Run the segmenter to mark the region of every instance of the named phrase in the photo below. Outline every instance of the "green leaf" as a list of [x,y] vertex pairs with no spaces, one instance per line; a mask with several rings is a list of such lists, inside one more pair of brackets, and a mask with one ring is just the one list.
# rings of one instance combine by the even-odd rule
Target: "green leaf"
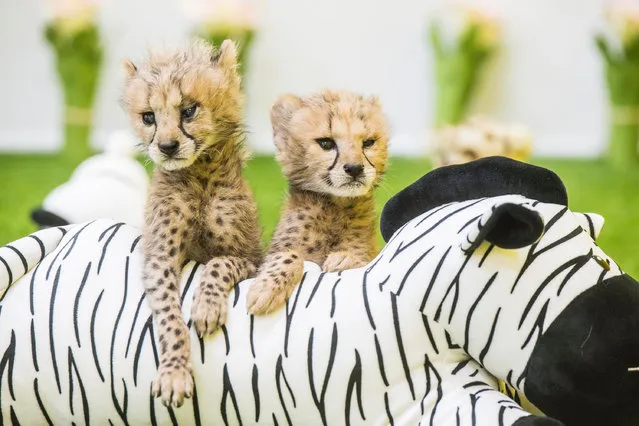
[[624,42],[624,56],[626,60],[634,62],[639,62],[639,35],[638,35]]
[[614,56],[606,39],[604,35],[598,33],[595,37],[595,41],[598,48],[606,62],[610,63],[614,61]]
[[430,38],[434,53],[436,57],[440,57],[444,55],[444,47],[442,41],[441,30],[440,25],[433,21],[429,27]]

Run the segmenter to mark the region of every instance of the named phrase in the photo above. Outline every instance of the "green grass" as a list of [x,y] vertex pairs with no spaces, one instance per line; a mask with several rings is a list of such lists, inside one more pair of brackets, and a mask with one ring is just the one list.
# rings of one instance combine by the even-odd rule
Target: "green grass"
[[[639,277],[639,173],[639,169],[625,172],[615,171],[599,161],[591,161],[536,159],[533,163],[552,169],[561,176],[568,189],[570,206],[573,211],[594,212],[604,215],[606,223],[597,243],[627,271]],[[26,235],[36,229],[30,220],[30,210],[37,206],[49,191],[66,180],[73,169],[75,163],[60,156],[0,155],[0,245],[4,244]],[[254,190],[260,212],[260,219],[264,229],[264,241],[268,241],[279,217],[280,207],[285,195],[286,185],[278,166],[271,157],[257,157],[249,162],[246,174]],[[429,161],[422,159],[407,159],[393,158],[383,186],[377,192],[377,202],[379,211],[388,198],[430,170]]]

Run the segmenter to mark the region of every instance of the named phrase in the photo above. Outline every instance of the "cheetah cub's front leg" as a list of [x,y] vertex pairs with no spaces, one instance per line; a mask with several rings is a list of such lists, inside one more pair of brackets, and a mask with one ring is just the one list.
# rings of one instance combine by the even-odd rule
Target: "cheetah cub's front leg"
[[289,205],[286,209],[273,235],[268,253],[258,270],[257,276],[250,286],[247,296],[247,309],[251,314],[264,315],[275,311],[284,305],[303,276],[304,260],[301,251],[305,249],[300,243],[304,240],[310,242],[313,225],[313,220],[309,214],[304,213]]
[[211,245],[209,259],[204,268],[201,281],[195,291],[191,314],[191,318],[198,334],[202,337],[213,332],[224,324],[226,320],[229,293],[239,282],[253,276],[262,259],[261,234],[259,227],[257,208],[250,189],[246,183],[239,180],[239,173],[234,179],[231,174],[226,174],[229,183],[234,184],[219,190],[213,196],[207,214],[208,240]]
[[362,267],[368,264],[368,259],[360,256],[355,256],[351,253],[346,251],[337,251],[329,254],[322,266],[322,270],[326,272],[335,272]]
[[247,307],[250,313],[258,315],[262,315],[270,313],[276,310],[285,304],[298,282],[302,279],[303,273],[303,261],[301,256],[297,251],[290,251],[273,253],[267,256],[250,288],[247,297]]
[[193,383],[190,359],[190,344],[189,331],[183,319],[179,289],[179,276],[180,266],[184,259],[184,239],[188,237],[188,231],[184,226],[183,215],[177,206],[173,211],[168,207],[158,208],[157,219],[147,225],[143,237],[145,256],[143,280],[145,291],[159,335],[160,353],[160,362],[156,378],[153,383],[152,392],[155,397],[160,397],[165,405],[181,406],[185,397],[190,397],[193,390]]
[[254,275],[256,270],[255,265],[248,259],[232,256],[213,257],[205,266],[202,275],[202,281],[195,291],[191,314],[191,318],[199,336],[202,337],[213,332],[224,324],[226,320],[228,305],[228,296],[231,290],[237,283]]
[[359,218],[353,220],[353,224],[343,231],[342,237],[336,245],[330,248],[329,252],[322,266],[323,271],[328,272],[335,272],[362,267],[368,264],[371,259],[376,255],[374,227],[369,223],[363,223]]

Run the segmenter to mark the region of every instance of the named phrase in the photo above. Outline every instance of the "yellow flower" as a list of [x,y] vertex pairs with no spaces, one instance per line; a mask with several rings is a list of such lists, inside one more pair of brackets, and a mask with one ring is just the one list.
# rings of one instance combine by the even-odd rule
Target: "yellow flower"
[[47,6],[58,29],[62,33],[71,35],[95,24],[96,0],[47,0]]
[[627,20],[625,28],[621,36],[623,44],[629,44],[639,36],[639,16],[633,16],[632,18]]
[[612,5],[606,10],[606,18],[611,26],[618,34],[623,44],[625,45],[629,44],[639,36],[639,4],[632,2],[619,2]]
[[469,28],[476,27],[478,32],[477,38],[479,45],[487,49],[497,46],[501,37],[501,23],[497,17],[489,12],[488,11],[470,7],[458,5],[458,9],[460,9],[462,14],[465,28]]
[[77,33],[95,24],[95,9],[87,9],[72,16],[57,17],[55,20],[56,25],[61,34],[72,35]]
[[246,30],[253,29],[255,25],[255,14],[251,3],[246,0],[188,0],[183,3],[187,14],[194,20],[199,22],[207,29],[211,29],[228,28],[236,30]]

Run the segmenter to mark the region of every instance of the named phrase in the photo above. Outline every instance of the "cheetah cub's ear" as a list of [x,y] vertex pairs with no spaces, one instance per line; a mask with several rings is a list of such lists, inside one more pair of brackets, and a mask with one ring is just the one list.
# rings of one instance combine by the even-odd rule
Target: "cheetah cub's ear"
[[124,70],[126,77],[129,79],[133,77],[137,74],[138,69],[132,61],[128,59],[124,59],[122,62],[122,66]]
[[302,101],[299,97],[292,94],[284,94],[279,97],[272,107],[270,115],[274,137],[274,142],[277,150],[287,150],[288,134],[288,128],[293,115],[302,105]]
[[227,39],[222,42],[218,51],[212,58],[213,64],[228,73],[236,75],[239,83],[239,76],[237,72],[238,65],[237,56],[237,46],[235,42],[230,39]]
[[380,98],[376,95],[369,95],[367,99],[373,106],[380,109],[381,111],[382,106]]

